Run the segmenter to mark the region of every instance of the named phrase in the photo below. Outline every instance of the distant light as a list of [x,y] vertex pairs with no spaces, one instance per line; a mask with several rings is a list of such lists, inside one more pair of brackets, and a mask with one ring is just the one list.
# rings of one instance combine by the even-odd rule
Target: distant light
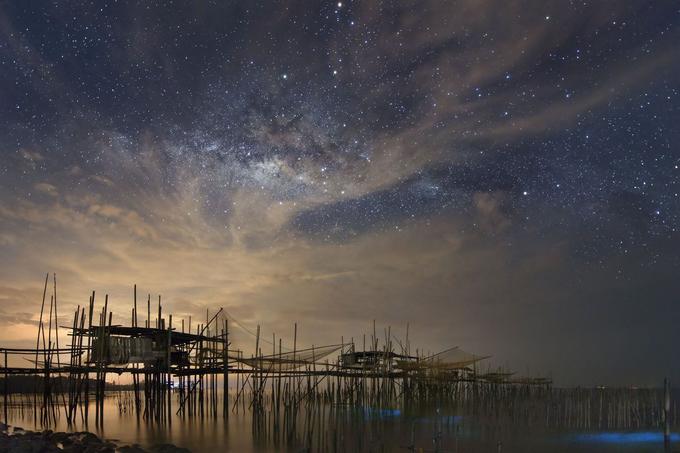
[[286,75],[288,74],[283,74],[282,77],[285,81],[286,80],[288,76]]
[[342,2],[338,2],[337,5],[338,8],[342,8],[343,5]]
[[527,196],[528,194],[527,190],[526,192],[525,190],[523,193],[524,196]]

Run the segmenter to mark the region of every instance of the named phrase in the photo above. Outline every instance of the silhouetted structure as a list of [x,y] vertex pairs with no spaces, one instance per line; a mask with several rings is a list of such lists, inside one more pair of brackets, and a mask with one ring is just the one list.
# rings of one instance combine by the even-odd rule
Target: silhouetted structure
[[[513,374],[504,371],[477,373],[477,364],[488,357],[468,353],[457,347],[432,355],[412,354],[408,335],[403,343],[392,336],[391,329],[386,328],[381,346],[374,325],[368,348],[364,335],[363,350],[357,350],[353,340],[332,345],[298,349],[296,323],[292,351],[283,351],[282,342],[273,337],[271,354],[263,355],[259,325],[255,337],[255,354],[245,358],[243,351],[229,348],[229,324],[221,309],[212,315],[207,311],[205,322],[192,324],[192,318],[174,327],[172,314],[164,316],[160,296],[152,314],[151,296],[146,299],[146,320],[140,326],[136,285],[134,292],[129,326],[114,324],[106,295],[100,311],[95,310],[95,292],[90,296],[88,306],[75,309],[69,330],[70,344],[60,348],[59,339],[56,280],[55,276],[48,311],[45,304],[49,280],[48,274],[45,284],[35,349],[0,348],[0,353],[4,354],[4,408],[6,421],[9,392],[7,385],[9,376],[39,376],[41,380],[33,379],[33,408],[35,420],[48,425],[62,408],[69,424],[79,415],[87,422],[91,398],[94,402],[96,423],[103,423],[107,374],[130,375],[134,397],[131,405],[137,416],[170,424],[173,412],[180,415],[218,416],[220,406],[224,418],[232,411],[245,410],[246,401],[255,415],[266,409],[295,413],[302,402],[326,402],[359,406],[382,407],[397,399],[414,402],[441,398],[479,401],[503,398],[521,389],[524,393],[541,392],[550,387],[549,379],[513,379]],[[22,356],[34,366],[8,366],[8,356]],[[229,401],[229,374],[236,376],[233,401]],[[336,360],[328,361],[332,354],[337,354]],[[395,343],[399,345],[400,353],[395,352]]]

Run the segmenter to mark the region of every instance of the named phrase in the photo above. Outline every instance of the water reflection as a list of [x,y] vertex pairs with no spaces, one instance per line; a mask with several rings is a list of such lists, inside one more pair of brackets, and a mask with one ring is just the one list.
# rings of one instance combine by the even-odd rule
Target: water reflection
[[[663,452],[663,437],[656,426],[642,424],[638,430],[600,429],[587,419],[572,418],[567,411],[565,417],[546,416],[558,406],[556,400],[531,400],[527,402],[499,405],[482,406],[414,404],[391,405],[387,407],[338,405],[319,403],[302,405],[294,412],[284,409],[254,413],[245,405],[228,413],[228,417],[196,417],[175,415],[170,422],[161,424],[138,417],[129,407],[132,396],[124,391],[106,396],[105,405],[105,424],[97,428],[90,410],[90,420],[85,420],[83,411],[79,411],[77,424],[68,427],[63,413],[57,415],[55,430],[89,430],[102,437],[128,444],[152,445],[170,443],[187,448],[197,453],[220,451],[255,452],[284,451],[416,451],[420,450],[463,453],[514,452],[636,452]],[[9,424],[35,429],[31,397],[13,396],[11,404]],[[680,434],[674,433],[671,438],[672,442],[680,442]]]
[[373,417],[382,418],[393,417],[397,417],[401,416],[401,409],[388,409],[368,407],[364,407],[363,411],[365,416],[365,417],[369,418]]
[[[664,440],[663,432],[644,431],[642,432],[608,432],[586,433],[575,434],[573,438],[575,442],[592,443],[619,444],[653,443],[662,444]],[[672,443],[680,441],[680,434],[676,433],[671,433],[670,438]]]

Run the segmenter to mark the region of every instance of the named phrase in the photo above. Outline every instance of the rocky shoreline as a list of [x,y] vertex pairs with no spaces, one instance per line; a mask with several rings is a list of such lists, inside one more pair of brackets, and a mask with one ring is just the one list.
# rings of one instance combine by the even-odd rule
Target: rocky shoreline
[[144,453],[190,453],[190,450],[169,444],[162,444],[147,448],[143,448],[136,444],[132,445],[123,445],[112,440],[102,439],[90,432],[55,432],[47,430],[41,432],[26,430],[22,428],[6,426],[0,423],[2,429],[0,433],[0,451],[10,453]]

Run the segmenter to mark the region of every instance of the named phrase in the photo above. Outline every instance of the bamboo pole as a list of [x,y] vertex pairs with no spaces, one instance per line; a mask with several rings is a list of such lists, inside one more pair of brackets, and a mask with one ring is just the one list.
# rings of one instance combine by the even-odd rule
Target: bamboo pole
[[228,418],[228,375],[228,345],[229,347],[228,337],[229,333],[228,328],[228,320],[227,318],[224,319],[223,342],[223,406],[223,417]]
[[[35,363],[35,367],[36,373],[38,368],[38,351],[40,344],[41,331],[43,325],[42,321],[46,296],[47,285],[49,277],[49,272],[46,275],[43,294],[40,314],[38,326],[38,331],[36,345]],[[37,390],[36,386],[37,382],[37,372],[34,378],[34,390],[33,394],[34,398],[34,403],[33,407],[34,411],[34,423],[38,422],[37,421]]]
[[172,409],[172,391],[171,393],[172,383],[171,369],[172,361],[172,314],[170,314],[169,319],[167,337],[167,403],[167,419],[168,425],[171,425]]
[[3,400],[4,422],[7,427],[8,425],[8,382],[9,378],[8,371],[8,353],[5,349],[4,354],[4,366],[5,370],[4,377],[4,387]]

